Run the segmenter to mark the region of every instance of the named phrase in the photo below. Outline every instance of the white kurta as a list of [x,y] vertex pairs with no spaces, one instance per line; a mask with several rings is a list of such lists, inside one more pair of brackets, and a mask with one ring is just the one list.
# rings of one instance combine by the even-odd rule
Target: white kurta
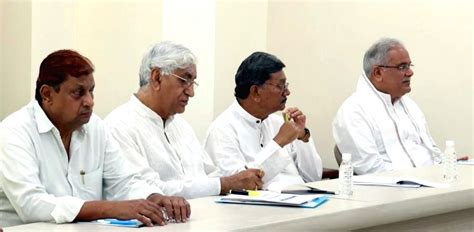
[[392,104],[390,95],[377,91],[364,74],[359,79],[356,92],[345,101],[338,111],[333,123],[333,135],[339,150],[343,153],[351,153],[355,173],[360,174],[430,165],[440,161],[440,152],[429,133],[424,115],[414,101],[405,95]]
[[36,100],[4,119],[0,127],[0,227],[42,221],[53,221],[57,223],[71,222],[75,219],[85,201],[108,199],[113,200],[136,199],[144,199],[154,192],[161,193],[160,189],[150,186],[137,175],[131,171],[126,161],[122,156],[116,143],[110,139],[101,121],[96,115],[92,116],[89,122],[73,133],[70,146],[70,161],[62,142],[59,132],[47,117]]
[[130,100],[110,113],[105,120],[112,132],[113,137],[118,141],[126,157],[133,165],[134,169],[142,174],[148,182],[160,187],[166,195],[172,195],[193,198],[220,194],[221,189],[217,169],[203,149],[190,125],[178,115],[172,116],[164,122],[161,117],[142,103],[133,95]]
[[290,156],[292,161],[285,169],[274,178],[267,183],[264,183],[264,187],[268,187],[273,184],[282,186],[320,180],[322,175],[322,161],[318,154],[311,138],[308,143],[296,140],[282,148],[273,140],[284,121],[282,117],[274,114],[270,115],[263,121],[253,116],[243,109],[236,100],[224,112],[219,115],[211,125],[208,130],[205,142],[205,149],[224,175],[231,175],[245,169],[245,166],[256,166],[252,164],[260,157],[275,153],[280,151]]

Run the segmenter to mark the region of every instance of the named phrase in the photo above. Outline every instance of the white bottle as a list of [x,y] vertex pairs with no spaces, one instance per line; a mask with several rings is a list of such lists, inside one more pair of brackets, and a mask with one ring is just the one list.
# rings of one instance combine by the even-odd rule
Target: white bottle
[[338,195],[343,198],[348,198],[352,195],[353,181],[352,179],[353,175],[353,168],[351,162],[351,154],[347,153],[343,153],[342,156],[342,161],[339,168],[339,188]]
[[457,155],[455,149],[455,142],[451,140],[447,140],[446,142],[446,146],[445,151],[443,155],[443,176],[446,182],[451,182],[457,179]]

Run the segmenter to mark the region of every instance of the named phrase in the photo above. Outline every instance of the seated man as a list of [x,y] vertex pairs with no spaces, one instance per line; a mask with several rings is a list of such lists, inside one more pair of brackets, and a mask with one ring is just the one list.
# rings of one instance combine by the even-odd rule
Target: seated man
[[255,169],[244,171],[235,175],[219,178],[219,174],[198,140],[191,126],[177,114],[184,112],[190,98],[194,96],[196,73],[195,57],[190,50],[182,46],[169,42],[163,42],[155,45],[144,55],[140,70],[140,87],[137,93],[131,96],[130,100],[110,113],[105,120],[112,131],[113,136],[119,143],[128,159],[132,163],[134,168],[142,174],[149,183],[159,186],[166,195],[174,195],[192,198],[228,193],[230,189],[253,189],[262,187],[261,175],[259,170]]
[[371,46],[364,55],[363,66],[364,72],[359,78],[356,92],[344,102],[338,111],[333,123],[333,133],[337,146],[342,153],[351,153],[355,173],[360,174],[430,165],[439,162],[441,153],[429,133],[425,117],[420,109],[413,100],[406,95],[411,91],[410,82],[413,75],[412,64],[409,54],[402,43],[395,39],[383,38]]
[[130,170],[126,161],[121,155],[118,145],[111,139],[102,122],[93,112],[94,70],[92,63],[85,57],[74,51],[68,50],[59,50],[49,55],[42,61],[36,83],[35,100],[6,118],[0,125],[0,226],[4,227],[35,222],[50,222],[63,223],[77,221],[89,221],[104,218],[137,219],[150,227],[154,224],[165,225],[167,216],[166,211],[177,221],[186,221],[190,214],[190,207],[185,199],[177,197],[167,197],[160,195],[161,190],[148,184],[138,175]]
[[289,108],[285,111],[289,119],[285,122],[281,115],[271,114],[285,109],[285,104],[290,93],[286,76],[283,70],[285,66],[278,58],[270,54],[262,52],[255,52],[245,59],[239,67],[235,76],[235,94],[236,99],[224,112],[220,114],[210,126],[205,141],[205,149],[222,172],[227,175],[234,174],[248,167],[260,167],[268,156],[273,160],[269,166],[274,172],[271,177],[265,169],[268,180],[263,187],[279,191],[287,185],[320,180],[322,175],[322,163],[311,138],[310,133],[306,127],[306,116],[297,108]]

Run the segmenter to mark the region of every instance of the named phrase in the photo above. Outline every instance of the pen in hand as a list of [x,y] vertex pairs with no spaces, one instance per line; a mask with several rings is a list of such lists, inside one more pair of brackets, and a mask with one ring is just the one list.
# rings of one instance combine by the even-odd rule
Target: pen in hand
[[[263,169],[259,168],[259,172],[258,175],[261,179],[263,176]],[[256,184],[255,189],[255,191],[258,191],[258,184]],[[247,165],[244,165],[245,170],[249,169]]]

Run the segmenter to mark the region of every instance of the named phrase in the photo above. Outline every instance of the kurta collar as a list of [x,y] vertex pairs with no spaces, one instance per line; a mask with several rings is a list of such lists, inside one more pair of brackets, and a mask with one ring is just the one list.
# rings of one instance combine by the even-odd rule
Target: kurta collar
[[251,125],[257,126],[258,127],[262,125],[262,121],[264,121],[260,119],[255,117],[249,113],[239,104],[237,100],[234,100],[234,101],[231,106],[232,109],[239,115],[248,123]]
[[[132,95],[130,99],[131,104],[136,108],[138,113],[143,116],[148,118],[159,125],[164,129],[163,120],[160,115],[159,115],[141,102],[136,96],[137,95],[133,94]],[[167,125],[173,121],[174,117],[174,115],[172,115],[167,119],[165,124]]]

